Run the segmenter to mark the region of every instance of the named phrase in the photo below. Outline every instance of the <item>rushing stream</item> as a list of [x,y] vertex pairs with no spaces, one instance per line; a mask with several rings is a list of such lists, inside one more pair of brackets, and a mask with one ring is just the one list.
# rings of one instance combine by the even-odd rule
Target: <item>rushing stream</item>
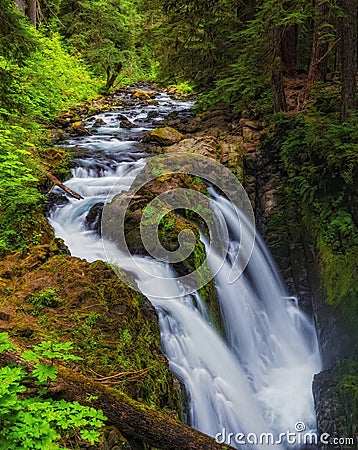
[[[153,259],[137,257],[146,268],[146,275],[138,274],[137,285],[157,309],[163,350],[170,362],[171,369],[185,384],[189,404],[188,421],[192,426],[238,448],[248,449],[273,447],[264,443],[256,446],[254,437],[245,439],[250,432],[259,438],[262,433],[272,433],[276,438],[280,433],[315,430],[315,415],[311,387],[313,374],[320,371],[320,359],[314,326],[298,307],[296,299],[288,296],[263,241],[257,235],[251,259],[243,275],[230,285],[226,282],[233,263],[232,255],[239,243],[245,246],[245,238],[256,231],[247,223],[239,233],[232,205],[211,189],[212,204],[221,211],[222,226],[228,228],[230,238],[228,255],[215,279],[226,339],[221,338],[210,322],[208,312],[198,294],[183,295],[181,287],[168,265]],[[147,155],[139,139],[147,131],[155,127],[155,123],[173,111],[184,112],[190,108],[190,103],[171,99],[164,93],[158,95],[159,104],[99,114],[86,120],[86,126],[90,128],[101,123],[96,134],[67,140],[66,147],[77,147],[72,177],[66,184],[85,198],[80,201],[68,197],[67,203],[54,206],[49,218],[57,236],[63,239],[73,255],[91,261],[106,258],[102,239],[86,218],[91,207],[129,189],[134,179],[144,166]],[[135,274],[136,267],[132,259],[124,256],[114,247],[111,252],[119,266]],[[124,115],[137,126],[129,130],[119,127]],[[164,281],[153,286],[153,274],[159,275]],[[228,433],[244,433],[239,442]],[[207,263],[215,265],[215,253]],[[288,444],[274,445],[283,448]]]

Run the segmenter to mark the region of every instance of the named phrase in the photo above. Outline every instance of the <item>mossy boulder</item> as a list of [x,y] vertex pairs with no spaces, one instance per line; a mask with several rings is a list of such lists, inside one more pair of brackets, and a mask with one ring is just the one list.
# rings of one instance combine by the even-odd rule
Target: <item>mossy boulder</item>
[[143,138],[143,142],[154,143],[165,146],[174,144],[180,141],[184,138],[183,134],[171,127],[165,127],[161,128],[157,128],[150,132]]
[[[205,184],[198,178],[185,173],[185,159],[181,161],[183,173],[167,174],[165,168],[158,165],[158,160],[149,160],[142,173],[137,177],[129,191],[115,196],[111,203],[105,207],[103,215],[106,224],[104,234],[123,251],[128,251],[132,254],[156,257],[157,251],[162,255],[167,255],[166,261],[171,264],[178,277],[186,276],[195,272],[195,285],[200,286],[200,294],[208,308],[211,320],[219,332],[223,330],[216,292],[210,269],[207,264],[204,245],[200,239],[200,232],[209,237],[208,230],[211,212],[209,202],[209,198]],[[169,192],[177,192],[174,200],[180,204],[188,204],[190,208],[179,207],[175,208],[170,202],[166,204],[165,195]],[[145,222],[154,229],[143,233],[154,238],[144,243],[142,226]],[[188,242],[184,237],[181,248],[178,237],[183,233],[190,233],[194,238],[194,242]],[[172,252],[177,252],[176,255],[187,254],[178,262],[171,262]],[[191,200],[190,196],[194,190],[199,192],[201,201]],[[149,179],[154,169],[159,174],[156,178],[144,184],[144,180]],[[152,202],[161,197],[159,208],[159,216]],[[124,223],[123,228],[125,244],[123,248],[123,235],[118,235],[120,223]],[[188,173],[192,163],[190,156],[188,162]],[[201,214],[203,212],[208,220],[207,223]],[[135,186],[142,186],[137,191]],[[186,254],[189,247],[192,251]]]
[[81,136],[90,134],[88,130],[85,126],[84,122],[80,121],[77,121],[72,123],[70,131],[70,134],[74,136]]
[[111,381],[111,385],[121,390],[133,398],[159,409],[165,408],[179,412],[179,393],[168,367],[168,363],[161,351],[159,330],[155,310],[143,296],[123,283],[106,263],[99,261],[92,263],[51,251],[49,244],[25,258],[18,254],[11,255],[0,263],[0,331],[8,331],[10,335],[22,348],[49,339],[54,342],[73,341],[75,353],[84,358],[75,368],[88,377],[97,378],[116,375]]
[[136,100],[140,100],[144,101],[149,100],[156,94],[148,91],[136,90],[133,92],[133,96]]

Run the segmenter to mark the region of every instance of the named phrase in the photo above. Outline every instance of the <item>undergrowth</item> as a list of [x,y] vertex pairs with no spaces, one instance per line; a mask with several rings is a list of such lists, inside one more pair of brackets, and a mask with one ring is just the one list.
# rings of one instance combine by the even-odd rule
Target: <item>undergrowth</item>
[[[50,342],[43,342],[20,354],[24,361],[34,363],[33,368],[29,370],[24,364],[18,363],[13,365],[8,364],[0,368],[0,449],[8,450],[15,449],[42,449],[54,450],[67,447],[69,443],[77,445],[85,442],[92,445],[100,440],[101,435],[100,430],[104,425],[105,418],[102,412],[91,407],[84,406],[76,402],[68,402],[64,400],[54,400],[48,396],[49,389],[51,382],[57,381],[57,370],[53,363],[56,360],[74,361],[81,359],[71,353],[72,347],[71,343],[54,344]],[[0,333],[0,353],[19,350],[9,340],[7,333]]]
[[98,93],[99,81],[93,78],[83,63],[69,54],[64,47],[58,35],[45,37],[35,30],[29,29],[28,33],[36,40],[36,47],[20,60],[9,55],[0,56],[0,85],[2,94],[0,96],[0,177],[2,181],[0,189],[0,247],[1,251],[26,249],[34,243],[34,231],[39,204],[42,198],[37,188],[38,161],[36,157],[36,148],[48,145],[48,134],[45,127],[61,111],[65,110],[82,100],[94,97]]

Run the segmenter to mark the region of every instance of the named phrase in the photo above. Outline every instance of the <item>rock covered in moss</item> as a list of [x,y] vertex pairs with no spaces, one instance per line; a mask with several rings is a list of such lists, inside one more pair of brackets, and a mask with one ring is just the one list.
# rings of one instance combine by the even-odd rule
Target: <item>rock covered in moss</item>
[[160,346],[160,335],[156,313],[152,306],[142,295],[125,285],[106,263],[99,261],[90,264],[86,261],[56,252],[52,252],[49,245],[40,247],[25,259],[19,254],[11,255],[0,263],[0,329],[9,332],[21,347],[47,340],[57,342],[72,341],[75,353],[83,358],[77,370],[90,377],[104,377],[118,374],[113,380],[112,386],[116,387],[128,394],[132,398],[152,405],[158,409],[165,408],[179,412],[179,394]]
[[166,145],[171,145],[180,141],[185,137],[180,132],[175,129],[171,127],[165,127],[161,128],[157,128],[149,133],[143,138],[143,142],[154,143],[165,146]]
[[156,96],[157,92],[153,90],[142,90],[136,89],[132,94],[132,96],[137,100],[143,101],[147,101],[152,99]]
[[70,131],[70,134],[74,136],[81,136],[90,134],[90,133],[83,122],[79,121],[72,123]]

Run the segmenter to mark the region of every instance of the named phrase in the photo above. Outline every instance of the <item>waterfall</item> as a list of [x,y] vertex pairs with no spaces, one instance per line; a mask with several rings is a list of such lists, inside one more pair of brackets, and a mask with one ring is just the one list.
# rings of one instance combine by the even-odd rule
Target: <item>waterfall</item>
[[[204,303],[198,294],[184,295],[182,287],[177,281],[169,265],[149,258],[140,257],[128,258],[110,243],[112,262],[131,273],[136,274],[136,261],[147,269],[137,275],[137,285],[157,309],[163,350],[169,360],[171,370],[184,382],[188,396],[189,422],[192,426],[212,436],[225,433],[224,440],[239,448],[248,449],[271,447],[270,445],[236,444],[225,434],[234,433],[255,434],[270,433],[277,434],[295,430],[295,424],[302,421],[308,429],[315,429],[315,418],[311,386],[313,374],[320,370],[320,360],[314,325],[300,310],[295,300],[289,297],[263,241],[247,221],[242,217],[242,226],[238,228],[233,205],[210,188],[213,210],[221,210],[222,226],[229,230],[228,254],[215,280],[225,337],[221,337],[213,327]],[[80,148],[85,152],[75,160],[77,167],[72,170],[72,177],[66,184],[84,197],[81,201],[69,198],[67,203],[54,207],[49,218],[57,236],[63,238],[72,255],[91,261],[107,258],[100,235],[86,223],[86,217],[92,206],[128,189],[145,164],[145,155],[140,143],[136,141],[137,135],[154,126],[148,122],[148,115],[154,106],[146,106],[140,113],[135,110],[126,111],[128,117],[142,126],[128,131],[120,128],[118,114],[114,112],[96,116],[88,120],[89,127],[98,118],[104,118],[106,125],[100,128],[97,135],[70,140],[67,145]],[[228,281],[236,263],[234,256],[239,245],[245,247],[246,238],[255,233],[255,244],[249,264],[241,276],[232,283]],[[170,100],[166,95],[160,95],[158,104],[159,118],[173,109],[178,110],[189,107],[187,103]],[[158,286],[151,275],[158,274],[163,280]],[[208,263],[214,267],[216,255],[212,254]],[[125,139],[113,138],[113,134],[123,133]]]
[[[314,325],[298,307],[297,302],[289,296],[279,277],[273,261],[263,241],[249,222],[241,221],[244,225],[240,234],[233,206],[224,198],[211,191],[216,205],[221,211],[229,229],[230,238],[228,258],[215,278],[226,337],[229,347],[236,357],[251,383],[257,400],[262,406],[266,420],[273,426],[276,431],[283,432],[287,429],[294,429],[294,425],[301,420],[308,427],[315,428],[315,415],[311,393],[312,375],[320,370],[320,358]],[[255,235],[255,243],[249,263],[242,276],[232,283],[227,282],[232,266],[233,258],[229,255],[234,253],[239,241],[244,245],[250,233]]]

